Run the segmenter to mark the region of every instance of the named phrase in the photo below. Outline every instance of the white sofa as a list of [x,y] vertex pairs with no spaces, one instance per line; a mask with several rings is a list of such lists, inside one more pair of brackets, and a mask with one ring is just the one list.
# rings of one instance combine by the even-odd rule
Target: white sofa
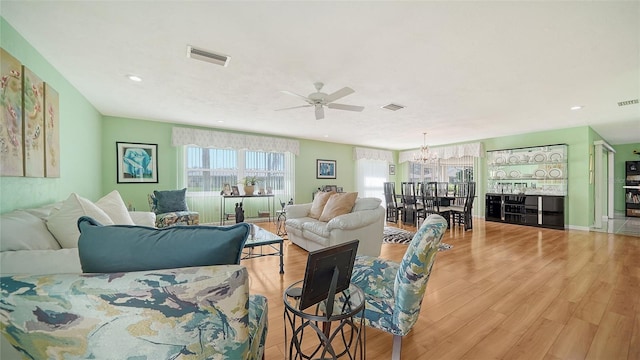
[[308,251],[313,251],[357,239],[359,240],[358,255],[379,256],[382,243],[385,218],[385,211],[381,205],[381,200],[377,198],[357,198],[350,213],[337,216],[325,222],[308,216],[313,203],[288,205],[285,209],[287,218],[285,225],[289,240],[293,243]]
[[[103,274],[83,275],[79,255],[76,236],[78,215],[89,215],[104,224],[109,223],[155,227],[156,218],[154,212],[128,212],[117,191],[93,203],[74,194],[65,201],[33,209],[17,210],[0,215],[0,271],[2,285],[0,314],[2,329],[0,336],[0,360],[14,360],[26,358],[107,359],[142,358],[157,359],[173,358],[189,349],[193,358],[263,359],[268,317],[266,297],[249,293],[249,277],[247,269],[240,265],[222,265],[123,273],[113,278]],[[54,315],[63,311],[66,316],[79,318],[59,328],[51,325],[50,318],[35,312],[34,308]],[[165,294],[172,294],[170,301],[164,298]]]
[[[54,211],[59,211],[64,202],[59,202],[38,208],[31,209],[17,210],[0,215],[0,272],[2,276],[18,274],[44,274],[67,273],[82,273],[77,247],[63,247],[47,227],[46,220]],[[135,225],[154,227],[156,215],[152,212],[140,212],[134,211],[128,213]]]

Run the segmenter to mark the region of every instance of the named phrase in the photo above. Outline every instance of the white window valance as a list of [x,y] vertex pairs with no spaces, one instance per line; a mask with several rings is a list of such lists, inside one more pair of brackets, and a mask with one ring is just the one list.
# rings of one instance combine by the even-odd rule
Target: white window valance
[[235,149],[244,149],[257,151],[280,152],[289,152],[299,156],[299,141],[295,140],[264,136],[249,135],[189,128],[173,127],[172,132],[172,146],[194,145],[202,147],[228,148]]
[[[437,155],[438,159],[443,159],[460,158],[468,156],[479,158],[484,156],[484,150],[483,143],[479,142],[473,143],[439,147],[430,147],[430,151],[435,152]],[[419,152],[419,148],[415,150],[403,151],[399,153],[399,162],[401,163],[409,161],[413,161],[414,155]]]
[[391,151],[373,149],[356,147],[354,149],[353,156],[354,160],[381,160],[386,161],[393,164],[393,155]]

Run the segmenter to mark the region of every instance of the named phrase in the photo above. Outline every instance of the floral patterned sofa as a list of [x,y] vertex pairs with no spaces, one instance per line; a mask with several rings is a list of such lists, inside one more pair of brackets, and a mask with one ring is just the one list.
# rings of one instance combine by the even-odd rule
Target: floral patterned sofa
[[81,274],[17,275],[0,278],[2,286],[0,312],[2,333],[14,349],[3,343],[2,359],[26,358],[37,359],[257,359],[263,358],[267,327],[267,301],[263,296],[249,294],[249,281],[247,269],[239,265],[216,265],[162,270],[101,274]]

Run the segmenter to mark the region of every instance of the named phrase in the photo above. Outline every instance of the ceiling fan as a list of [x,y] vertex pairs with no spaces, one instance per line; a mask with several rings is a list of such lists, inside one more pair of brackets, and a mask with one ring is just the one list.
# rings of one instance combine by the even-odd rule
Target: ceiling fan
[[324,106],[329,108],[341,110],[356,111],[361,112],[364,108],[363,106],[359,106],[333,103],[335,101],[355,92],[354,90],[348,87],[345,87],[331,94],[327,94],[320,91],[324,85],[322,82],[318,82],[314,83],[317,92],[309,94],[307,97],[288,91],[281,91],[281,92],[301,98],[309,104],[285,108],[275,110],[277,111],[308,107],[315,107],[315,114],[316,120],[324,119]]

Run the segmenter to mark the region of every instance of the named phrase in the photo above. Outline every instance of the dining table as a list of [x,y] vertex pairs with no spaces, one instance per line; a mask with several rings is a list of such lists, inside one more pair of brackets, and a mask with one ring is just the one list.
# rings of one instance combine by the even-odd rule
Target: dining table
[[[400,201],[398,202],[404,204],[401,219],[404,225],[416,225],[416,206],[406,206],[402,200],[403,196],[400,194],[396,194],[396,198]],[[454,204],[456,199],[464,199],[466,196],[456,196],[453,194],[449,194],[438,197],[439,202],[438,206],[451,206],[452,202]],[[418,205],[423,204],[422,196],[416,196],[416,200]]]

